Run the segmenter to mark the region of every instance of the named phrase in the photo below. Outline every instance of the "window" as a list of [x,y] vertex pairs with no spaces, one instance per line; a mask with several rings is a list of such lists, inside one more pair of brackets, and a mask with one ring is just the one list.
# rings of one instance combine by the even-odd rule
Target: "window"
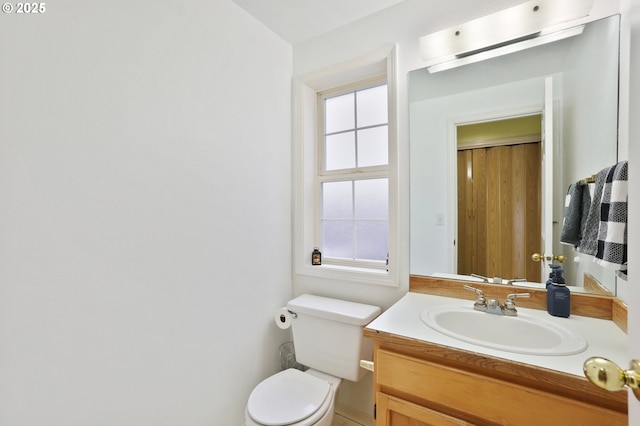
[[[400,217],[398,151],[397,56],[396,46],[382,48],[363,56],[294,78],[293,131],[293,159],[294,229],[293,238],[294,286],[309,288],[327,283],[343,286],[352,283],[398,287],[404,276],[400,274],[400,268],[408,270],[404,258],[400,267]],[[322,266],[312,265],[311,256],[315,246],[322,250]]]
[[322,248],[324,264],[345,265],[382,269],[386,268],[389,249],[389,181],[388,177],[389,139],[387,85],[385,80],[378,79],[362,82],[339,89],[318,93],[319,124],[317,189],[320,201],[318,205],[316,238]]

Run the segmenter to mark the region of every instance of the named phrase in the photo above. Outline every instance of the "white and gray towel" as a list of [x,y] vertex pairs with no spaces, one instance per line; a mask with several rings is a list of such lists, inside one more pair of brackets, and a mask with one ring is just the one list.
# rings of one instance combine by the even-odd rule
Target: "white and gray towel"
[[627,263],[627,225],[628,207],[627,203],[628,197],[628,162],[624,161],[617,164],[609,170],[603,189],[602,200],[600,204],[600,222],[598,230],[598,246],[594,261],[600,265],[618,270],[618,275],[626,279]]

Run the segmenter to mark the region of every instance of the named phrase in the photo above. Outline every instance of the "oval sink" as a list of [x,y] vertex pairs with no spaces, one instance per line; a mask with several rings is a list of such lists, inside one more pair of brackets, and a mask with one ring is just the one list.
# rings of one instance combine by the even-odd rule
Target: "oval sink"
[[570,355],[579,353],[585,350],[588,345],[586,340],[580,335],[575,333],[556,323],[519,312],[516,317],[504,316],[477,311],[470,307],[455,305],[448,305],[426,309],[421,313],[421,320],[428,326],[438,332],[465,342],[489,348],[516,353],[535,355]]

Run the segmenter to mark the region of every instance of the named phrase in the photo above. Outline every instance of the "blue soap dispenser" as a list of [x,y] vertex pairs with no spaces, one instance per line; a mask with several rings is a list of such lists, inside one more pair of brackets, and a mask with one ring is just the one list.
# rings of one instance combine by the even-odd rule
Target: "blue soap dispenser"
[[557,268],[553,270],[553,276],[551,285],[547,286],[547,307],[548,313],[554,316],[562,317],[566,318],[570,316],[570,291],[567,287],[563,275],[564,270],[560,268]]

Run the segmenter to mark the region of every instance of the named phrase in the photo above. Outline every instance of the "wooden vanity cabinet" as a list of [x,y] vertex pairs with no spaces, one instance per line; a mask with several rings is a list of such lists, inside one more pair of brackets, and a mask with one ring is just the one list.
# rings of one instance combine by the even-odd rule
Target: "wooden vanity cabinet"
[[610,393],[601,390],[579,377],[495,358],[366,329],[365,336],[374,339],[374,386],[376,409],[375,426],[482,425],[550,426],[554,425],[607,426],[627,426],[627,397],[625,391]]

